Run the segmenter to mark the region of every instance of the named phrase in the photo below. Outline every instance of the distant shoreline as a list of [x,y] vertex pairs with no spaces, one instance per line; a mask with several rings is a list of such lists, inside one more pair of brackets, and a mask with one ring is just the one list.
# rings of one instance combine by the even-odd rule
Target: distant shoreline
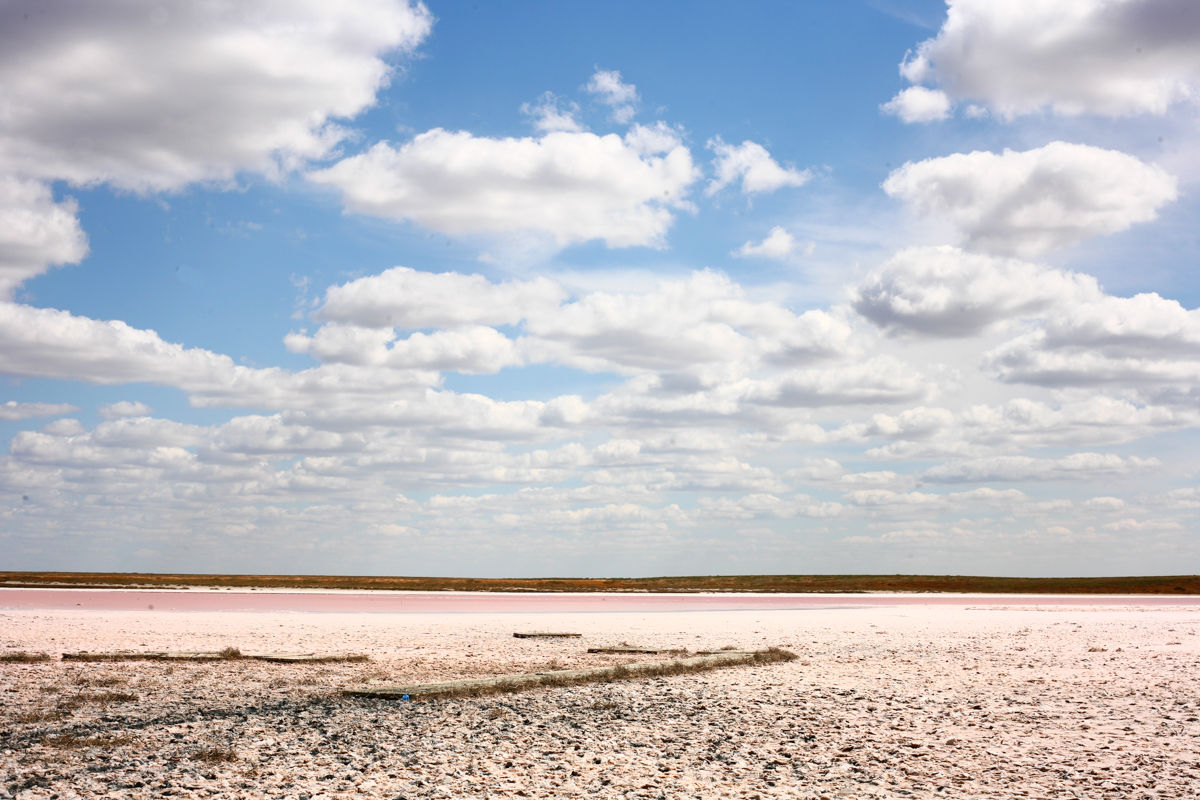
[[784,575],[694,576],[589,579],[577,578],[487,579],[477,578],[285,575],[242,575],[0,571],[0,587],[79,589],[114,588],[147,588],[162,589],[196,587],[324,589],[414,591],[589,593],[841,593],[893,592],[1019,594],[1200,595],[1200,575],[1156,576],[1021,578],[1008,577],[905,575]]

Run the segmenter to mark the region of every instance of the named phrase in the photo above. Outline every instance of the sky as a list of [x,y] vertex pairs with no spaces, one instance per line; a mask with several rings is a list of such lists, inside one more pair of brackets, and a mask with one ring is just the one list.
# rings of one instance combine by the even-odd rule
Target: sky
[[190,3],[13,0],[0,5],[0,569],[529,577],[785,573],[916,573],[1041,576],[1197,573],[1200,564],[1200,5],[1191,0],[851,0],[835,3],[503,3],[286,0]]

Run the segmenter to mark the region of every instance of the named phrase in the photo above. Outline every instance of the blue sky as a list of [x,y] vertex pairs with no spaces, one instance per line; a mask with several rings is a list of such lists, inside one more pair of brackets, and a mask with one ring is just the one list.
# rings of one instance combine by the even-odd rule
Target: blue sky
[[514,576],[817,572],[907,572],[1037,575],[1195,572],[1200,361],[1199,201],[1200,16],[1182,0],[1063,3],[915,2],[782,3],[416,4],[377,0],[338,10],[323,3],[246,3],[233,7],[13,3],[0,15],[0,548],[5,568]]

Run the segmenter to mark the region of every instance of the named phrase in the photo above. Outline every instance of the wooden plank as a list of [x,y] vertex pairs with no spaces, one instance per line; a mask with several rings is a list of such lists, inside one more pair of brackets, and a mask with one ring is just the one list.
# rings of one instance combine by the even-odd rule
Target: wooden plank
[[596,647],[587,649],[587,653],[592,654],[658,654],[665,651],[654,649],[647,649],[631,647]]
[[771,649],[760,651],[722,651],[714,654],[663,661],[645,662],[611,666],[499,675],[489,677],[420,684],[373,686],[343,689],[345,696],[411,700],[432,699],[520,691],[540,687],[564,686],[582,683],[689,673],[742,664],[762,664],[793,660],[796,656],[786,651]]
[[62,653],[62,660],[67,661],[92,662],[106,662],[152,660],[169,660],[212,661],[221,659],[222,655],[217,652],[182,652],[148,651],[131,652],[127,651],[107,652],[96,652],[83,651],[71,653]]
[[523,639],[532,638],[578,638],[582,635],[578,633],[562,632],[514,632],[513,637]]
[[370,661],[369,657],[363,654],[331,654],[321,655],[313,653],[252,653],[243,655],[243,658],[278,663],[328,663],[351,662],[361,662]]
[[219,651],[174,652],[168,651],[142,651],[94,652],[83,651],[72,653],[62,653],[63,661],[94,662],[144,661],[225,661],[252,660],[279,663],[321,663],[366,661],[369,657],[359,654],[335,654],[319,655],[315,653],[287,653],[257,652],[232,654]]

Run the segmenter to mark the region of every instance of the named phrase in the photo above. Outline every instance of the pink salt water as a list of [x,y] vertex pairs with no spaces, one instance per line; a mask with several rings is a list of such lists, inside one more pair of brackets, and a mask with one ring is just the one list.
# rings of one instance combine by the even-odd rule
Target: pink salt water
[[855,594],[676,594],[401,592],[233,590],[25,589],[0,588],[0,609],[55,609],[197,611],[278,611],[358,613],[446,613],[649,612],[825,609],[838,607],[934,605],[1117,606],[1200,606],[1200,596],[1030,595],[899,594],[881,593]]

